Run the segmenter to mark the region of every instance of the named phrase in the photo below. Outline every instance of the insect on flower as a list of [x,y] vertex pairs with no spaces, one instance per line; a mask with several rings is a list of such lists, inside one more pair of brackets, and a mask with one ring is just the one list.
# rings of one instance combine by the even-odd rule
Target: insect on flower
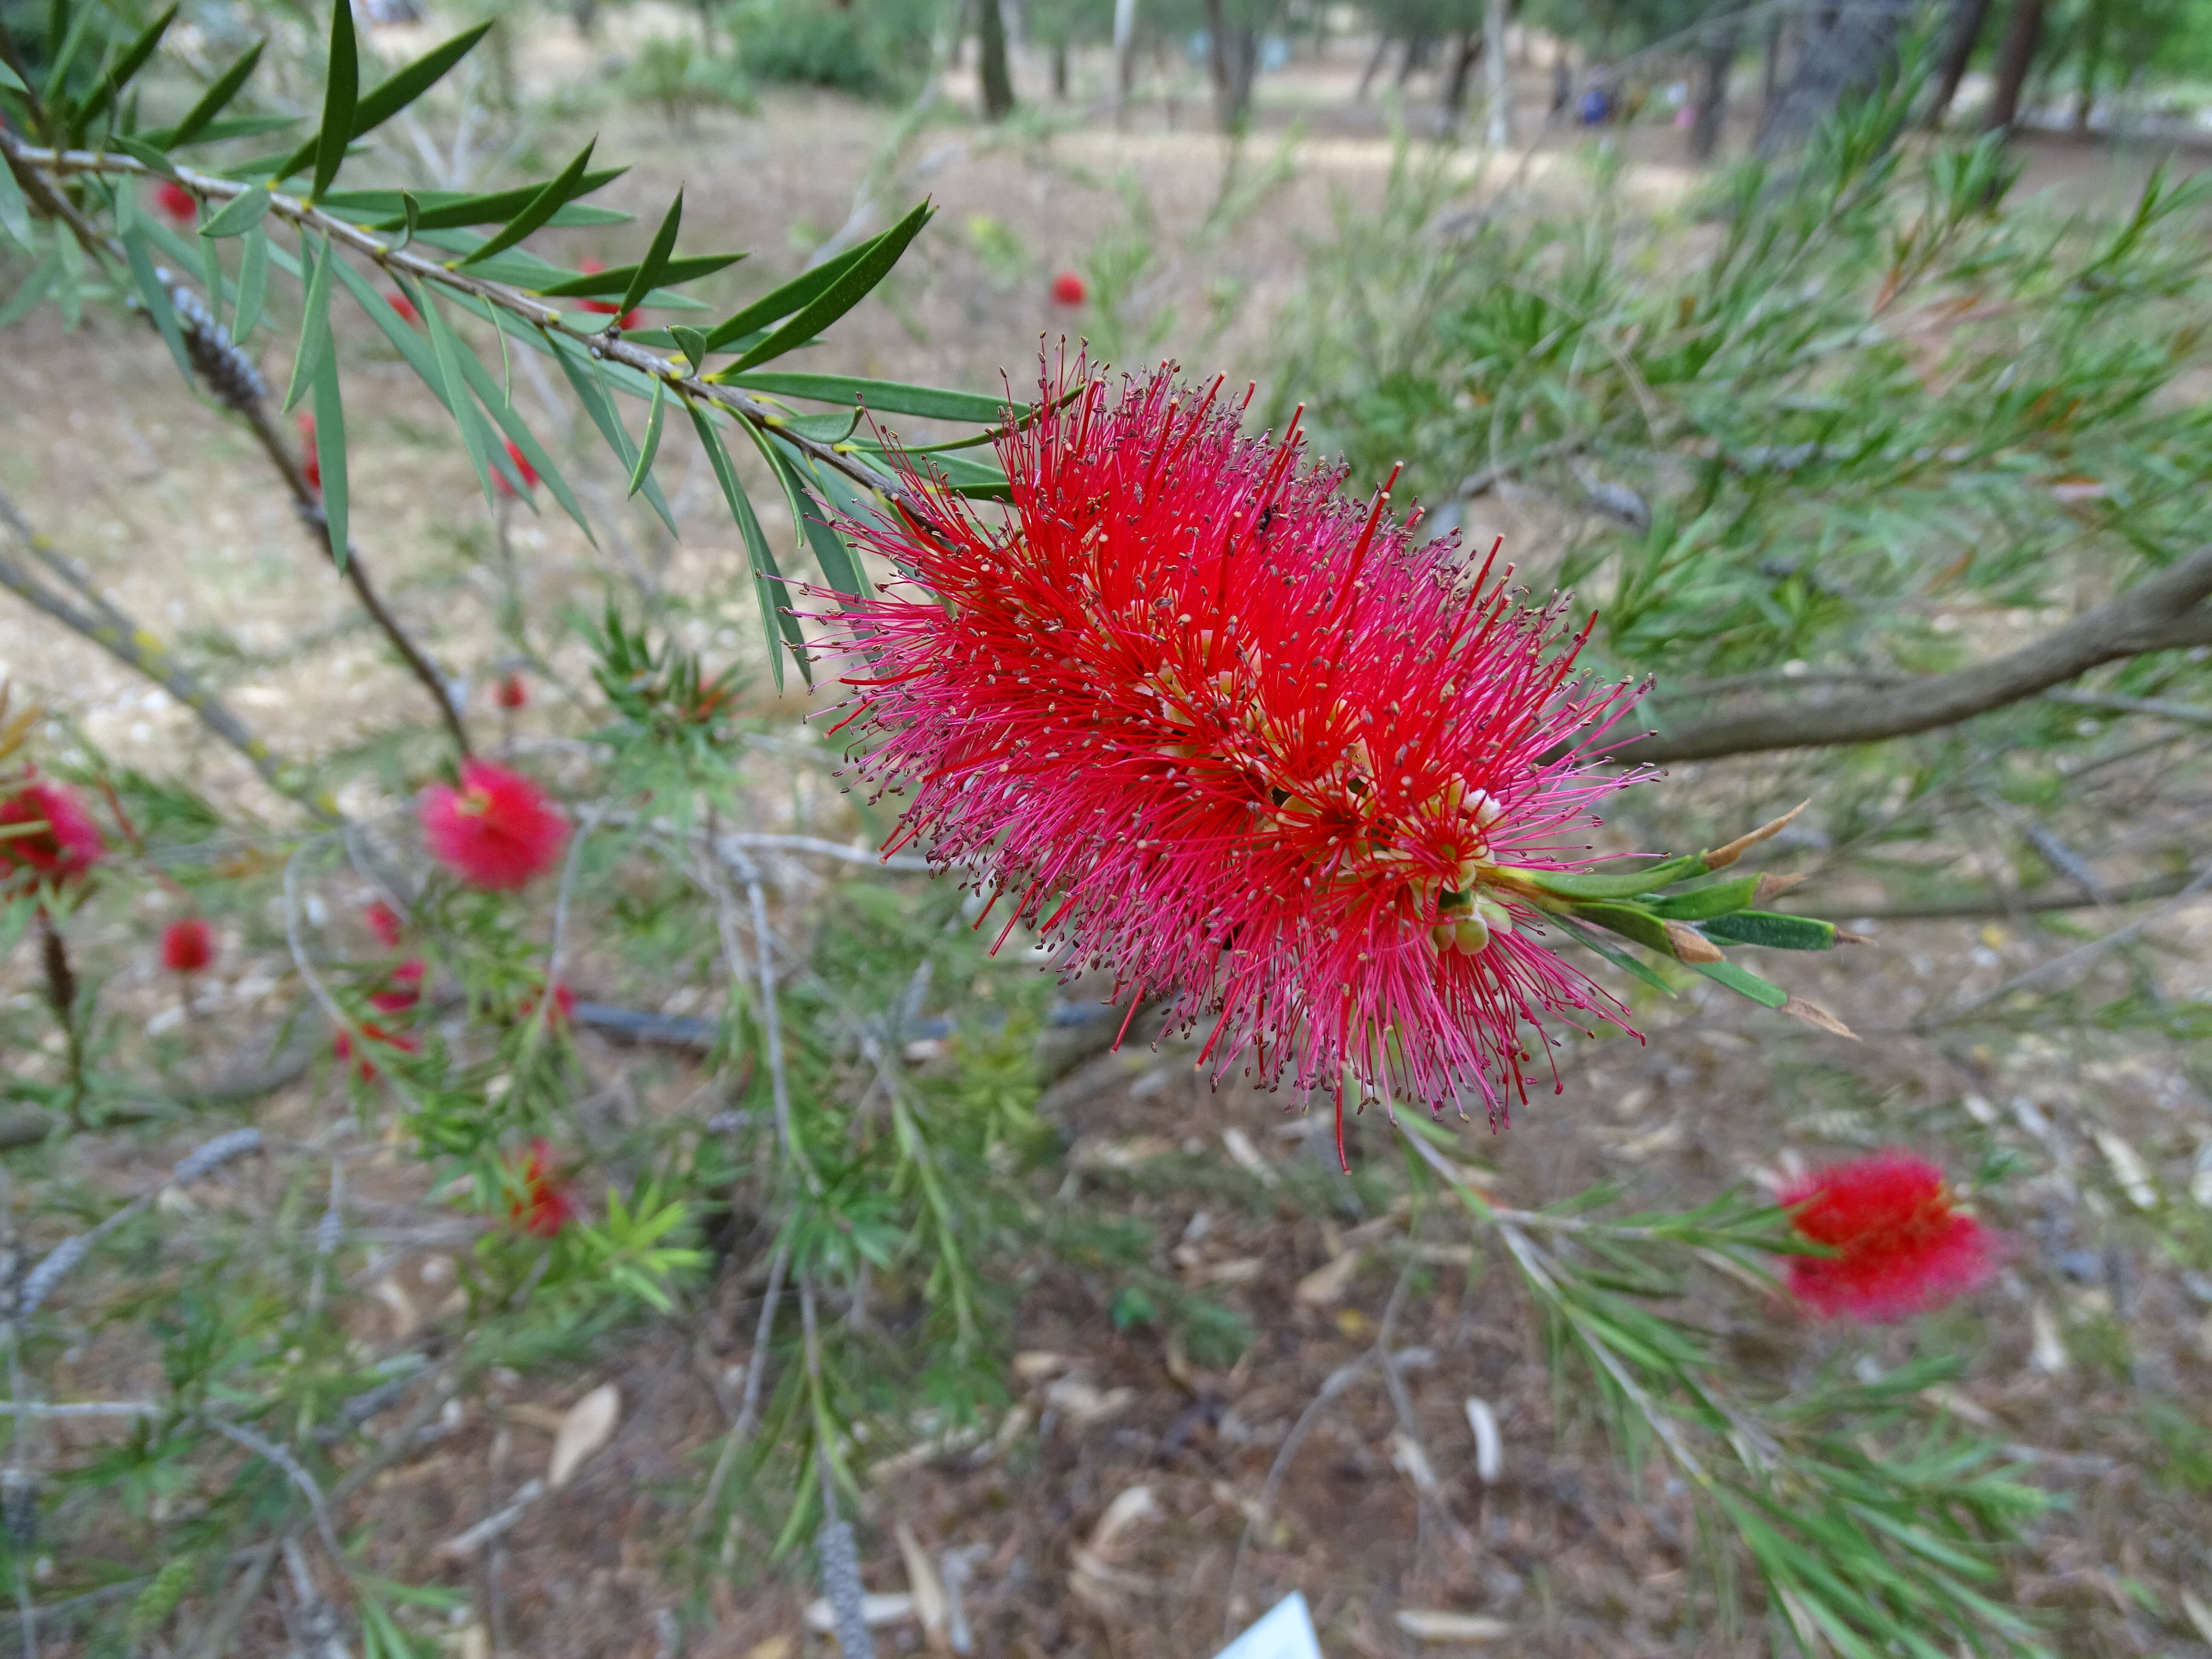
[[578,1213],[574,1205],[554,1177],[551,1148],[544,1139],[534,1139],[526,1157],[507,1165],[510,1182],[509,1217],[518,1227],[534,1237],[549,1239],[556,1237]]
[[33,778],[0,801],[0,888],[27,878],[32,884],[58,888],[83,876],[106,852],[101,831],[68,788]]
[[1996,1269],[1997,1252],[1990,1235],[1974,1218],[1958,1211],[1940,1167],[1903,1151],[1887,1148],[1871,1156],[1814,1170],[1780,1194],[1780,1202],[1794,1210],[1792,1225],[1802,1238],[1838,1252],[1834,1255],[1791,1257],[1789,1279],[1790,1291],[1820,1316],[1887,1323],[1938,1308],[1984,1284]]
[[212,931],[205,920],[191,916],[170,924],[163,933],[161,948],[162,965],[166,970],[180,975],[192,974],[208,968],[216,957],[216,945]]
[[916,838],[998,899],[1044,937],[1063,972],[1101,970],[1121,998],[1165,994],[1174,1024],[1208,1021],[1200,1065],[1335,1095],[1340,1133],[1344,1100],[1483,1107],[1495,1124],[1524,1088],[1531,1027],[1626,1021],[1626,1011],[1547,945],[1531,878],[1587,864],[1596,802],[1632,779],[1599,770],[1591,747],[1633,703],[1632,690],[1573,682],[1565,601],[1528,608],[1448,538],[1419,545],[1389,514],[1387,487],[1366,507],[1345,498],[1342,471],[1306,463],[1296,416],[1281,438],[1241,437],[1241,412],[1160,371],[1110,391],[1078,363],[1072,381],[1045,374],[1039,415],[998,445],[1012,489],[1006,526],[994,529],[914,461],[907,478],[921,507],[847,528],[903,572],[887,592],[823,618],[850,661],[860,775],[885,790],[914,791],[894,846]]
[[418,816],[432,854],[470,884],[494,890],[519,889],[554,866],[569,834],[568,820],[532,779],[493,764],[471,759],[461,764],[459,789],[440,784],[424,791]]

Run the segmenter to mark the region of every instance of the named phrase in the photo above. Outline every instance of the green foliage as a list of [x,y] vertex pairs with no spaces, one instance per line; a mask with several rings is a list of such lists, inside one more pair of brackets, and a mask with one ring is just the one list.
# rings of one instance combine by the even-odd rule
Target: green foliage
[[931,0],[872,0],[841,7],[829,0],[740,0],[724,15],[745,71],[759,82],[833,88],[866,99],[888,100],[911,95],[929,64],[940,9]]
[[623,94],[658,109],[672,125],[687,131],[699,111],[718,108],[750,114],[757,106],[751,83],[738,60],[706,55],[689,34],[647,38],[620,78]]

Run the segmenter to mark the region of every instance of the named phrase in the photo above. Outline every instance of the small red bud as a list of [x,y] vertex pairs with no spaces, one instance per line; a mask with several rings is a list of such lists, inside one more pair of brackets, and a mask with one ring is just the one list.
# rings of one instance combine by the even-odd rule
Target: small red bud
[[173,179],[166,179],[155,190],[155,203],[160,210],[179,226],[191,224],[197,220],[198,204],[197,198],[181,184]]
[[520,675],[510,672],[501,679],[495,691],[495,700],[500,708],[508,710],[519,710],[526,706],[528,699],[526,687]]
[[1067,307],[1078,307],[1085,303],[1087,295],[1086,284],[1080,275],[1073,271],[1062,271],[1053,279],[1050,291],[1053,302]]
[[211,929],[204,920],[193,916],[172,923],[164,932],[161,942],[161,960],[165,969],[176,974],[191,974],[204,969],[211,964],[216,956],[216,945]]

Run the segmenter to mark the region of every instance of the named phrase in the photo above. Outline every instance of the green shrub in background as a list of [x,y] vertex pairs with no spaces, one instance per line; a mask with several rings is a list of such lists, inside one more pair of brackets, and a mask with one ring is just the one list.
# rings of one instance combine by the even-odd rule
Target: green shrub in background
[[912,94],[927,73],[941,9],[932,0],[861,0],[843,8],[823,0],[742,0],[725,15],[727,29],[736,43],[744,71],[760,82],[829,88],[867,99],[894,99]]
[[673,126],[686,131],[701,109],[722,108],[749,112],[757,106],[751,84],[736,60],[707,55],[690,36],[656,37],[645,42],[621,79],[625,95],[659,109]]

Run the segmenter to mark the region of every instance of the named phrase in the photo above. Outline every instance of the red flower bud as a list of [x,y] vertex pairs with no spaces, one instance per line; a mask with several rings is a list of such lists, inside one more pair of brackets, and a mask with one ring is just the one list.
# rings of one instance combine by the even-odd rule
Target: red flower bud
[[387,988],[371,994],[368,1000],[372,1006],[383,1012],[397,1014],[412,1007],[419,1002],[426,964],[420,959],[410,959],[396,966],[388,976]]
[[155,191],[155,204],[161,212],[179,226],[192,224],[197,219],[198,205],[198,199],[190,190],[174,179],[164,179]]
[[297,416],[298,428],[301,435],[304,449],[302,473],[308,484],[319,491],[320,488],[319,460],[316,447],[316,428],[314,418],[311,414],[302,413]]
[[512,1190],[509,1204],[509,1218],[523,1231],[540,1238],[556,1237],[577,1213],[573,1202],[554,1180],[551,1150],[545,1139],[534,1139],[525,1158],[508,1161]]
[[[538,473],[515,442],[511,440],[504,446],[510,460],[526,488],[534,488],[539,481]],[[495,486],[504,495],[513,495],[515,492],[505,476],[495,471],[493,475]]]
[[399,915],[387,902],[380,899],[371,902],[364,910],[364,919],[380,942],[387,947],[397,948],[401,941],[404,924]]
[[[585,299],[580,302],[582,309],[596,314],[613,315],[617,309],[617,303],[601,299]],[[602,262],[594,258],[587,258],[580,263],[578,270],[587,274],[597,274],[606,269]],[[634,308],[620,316],[617,326],[624,331],[637,326],[639,313]]]
[[495,695],[497,706],[507,710],[519,710],[526,706],[528,699],[525,684],[518,674],[509,672],[498,682]]
[[1054,303],[1068,307],[1079,307],[1085,302],[1087,289],[1084,278],[1075,271],[1061,271],[1053,279],[1050,289],[1050,297]]
[[191,974],[206,969],[215,959],[216,945],[212,932],[206,921],[195,916],[172,922],[163,933],[161,948],[163,968],[177,974]]
[[395,291],[388,294],[386,297],[392,310],[405,322],[411,325],[419,322],[419,315],[412,302],[402,293]]

